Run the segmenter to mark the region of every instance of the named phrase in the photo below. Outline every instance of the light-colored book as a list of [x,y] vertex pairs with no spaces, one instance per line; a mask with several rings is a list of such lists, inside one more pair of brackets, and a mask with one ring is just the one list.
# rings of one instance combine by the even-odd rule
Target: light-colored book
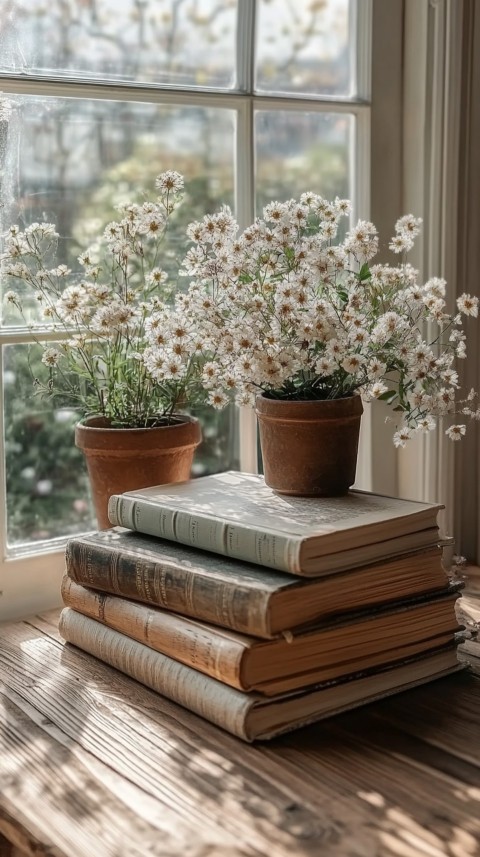
[[346,710],[441,677],[461,668],[457,660],[455,646],[450,645],[407,660],[399,665],[365,674],[350,675],[338,682],[329,682],[300,691],[268,698],[256,693],[244,693],[168,657],[70,608],[65,608],[60,617],[59,630],[64,639],[166,697],[246,741],[270,738]]
[[184,544],[298,575],[317,576],[351,568],[409,550],[428,546],[438,541],[437,518],[441,505],[400,499],[354,490],[339,498],[304,498],[279,495],[265,485],[263,476],[229,471],[180,483],[157,486],[111,496],[108,508],[110,523]]

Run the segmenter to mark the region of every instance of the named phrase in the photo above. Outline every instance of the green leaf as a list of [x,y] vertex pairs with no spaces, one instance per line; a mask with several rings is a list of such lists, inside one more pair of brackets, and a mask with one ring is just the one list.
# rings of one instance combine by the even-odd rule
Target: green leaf
[[397,396],[397,392],[395,391],[385,391],[385,392],[378,396],[377,398],[380,400],[387,402],[387,404],[391,404]]
[[359,272],[358,275],[359,281],[363,281],[371,278],[371,274],[368,263],[364,263],[361,267]]

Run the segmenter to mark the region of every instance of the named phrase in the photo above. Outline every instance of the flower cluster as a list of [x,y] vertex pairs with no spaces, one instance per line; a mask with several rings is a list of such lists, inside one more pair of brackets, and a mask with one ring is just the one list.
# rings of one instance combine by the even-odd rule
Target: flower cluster
[[167,171],[157,177],[156,184],[159,194],[154,201],[119,206],[120,218],[108,224],[99,240],[78,257],[82,272],[76,275],[64,264],[51,265],[51,260],[57,257],[59,236],[54,225],[49,223],[34,223],[21,232],[18,226],[11,227],[5,240],[2,261],[2,273],[19,284],[19,289],[6,292],[5,299],[13,305],[33,330],[36,341],[42,341],[42,329],[53,329],[57,335],[54,343],[44,343],[42,361],[48,369],[48,380],[36,382],[40,392],[49,393],[78,406],[84,414],[102,414],[113,427],[140,427],[168,421],[176,408],[193,397],[200,388],[196,380],[197,368],[194,359],[176,363],[177,371],[155,377],[148,371],[144,356],[147,340],[154,326],[152,320],[161,306],[166,313],[169,293],[166,273],[159,264],[159,253],[170,216],[181,201],[183,194],[183,177],[177,172]]
[[[402,256],[399,264],[371,264],[379,246],[376,226],[362,219],[335,244],[341,218],[350,212],[350,202],[338,198],[332,203],[313,193],[303,193],[298,200],[270,203],[256,221],[240,234],[228,207],[189,226],[188,235],[193,244],[184,260],[182,274],[191,278],[186,293],[179,295],[167,323],[161,311],[155,315],[148,329],[147,365],[160,382],[195,353],[202,355],[202,379],[210,404],[220,409],[233,397],[238,404],[251,406],[260,391],[277,398],[306,400],[340,398],[359,392],[365,400],[380,399],[387,401],[400,416],[393,442],[402,447],[415,432],[433,430],[437,418],[461,411],[465,416],[480,418],[474,390],[463,400],[456,399],[459,382],[454,360],[467,356],[460,314],[478,316],[478,299],[465,294],[457,300],[458,313],[452,317],[446,310],[446,282],[436,276],[421,284],[416,270],[403,258],[419,232],[421,221],[409,214],[398,221],[389,249]],[[454,440],[465,434],[465,424],[447,427],[447,435]]]

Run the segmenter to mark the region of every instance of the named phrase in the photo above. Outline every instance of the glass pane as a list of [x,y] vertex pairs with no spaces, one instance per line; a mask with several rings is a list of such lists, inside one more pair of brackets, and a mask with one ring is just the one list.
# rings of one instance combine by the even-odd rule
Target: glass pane
[[350,197],[352,178],[349,167],[354,126],[354,117],[346,114],[288,111],[261,111],[256,114],[255,124],[256,146],[256,201],[257,211],[260,215],[264,205],[273,200],[283,201],[290,198],[298,198],[303,191],[312,191],[329,199]]
[[[87,474],[82,453],[76,447],[74,441],[74,426],[79,416],[72,408],[54,408],[47,400],[34,396],[33,379],[44,377],[45,368],[41,362],[40,346],[13,345],[4,347],[5,468],[7,487],[7,544],[9,548],[85,531],[96,527]],[[238,450],[238,422],[236,409],[232,406],[221,413],[207,407],[194,412],[202,424],[203,441],[196,453],[192,470],[193,477],[230,469],[239,469]]]
[[355,0],[305,0],[299,3],[288,0],[259,0],[257,8],[256,89],[263,93],[298,93],[314,95],[349,96],[356,90],[356,84],[353,80],[355,42],[351,37]]
[[[223,202],[233,205],[234,111],[226,110],[105,101],[23,97],[11,101],[8,129],[0,139],[3,167],[3,178],[0,196],[0,230],[3,234],[14,223],[22,230],[33,222],[53,222],[61,236],[55,264],[66,263],[75,273],[82,270],[77,258],[109,222],[119,218],[118,204],[156,198],[155,177],[164,170],[175,169],[185,176],[186,197],[172,219],[162,251],[161,267],[172,273],[178,257],[183,258],[187,246],[185,232],[188,223],[215,209]],[[4,324],[22,323],[18,311],[10,303],[4,309]],[[2,289],[18,291],[17,280],[6,278]],[[28,311],[32,318],[39,317],[38,307],[32,299]]]
[[33,377],[41,371],[40,348],[20,345],[4,347],[5,466],[7,489],[7,542],[9,547],[87,530],[94,528],[94,516],[89,497],[88,481],[82,454],[74,445],[74,425],[79,416],[71,409],[54,409],[39,398],[33,398]]
[[192,87],[232,87],[234,78],[236,0],[196,0],[186,3],[182,0],[58,0],[0,0],[0,71],[5,72],[43,74],[117,81],[182,85]]

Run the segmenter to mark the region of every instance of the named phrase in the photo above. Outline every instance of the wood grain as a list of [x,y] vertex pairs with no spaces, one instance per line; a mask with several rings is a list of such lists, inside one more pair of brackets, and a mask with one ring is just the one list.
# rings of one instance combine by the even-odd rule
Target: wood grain
[[0,833],[30,857],[139,857],[152,854],[168,857],[388,857],[480,857],[480,753],[473,736],[480,736],[480,680],[462,673],[294,733],[267,744],[247,745],[71,646],[65,646],[57,635],[57,611],[0,628]]

